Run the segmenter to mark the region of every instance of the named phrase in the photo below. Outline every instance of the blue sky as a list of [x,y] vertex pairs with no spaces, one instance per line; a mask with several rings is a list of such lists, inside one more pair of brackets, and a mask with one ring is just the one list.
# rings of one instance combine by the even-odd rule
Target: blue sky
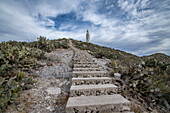
[[50,39],[56,39],[65,37],[85,41],[86,30],[89,29],[91,37],[91,42],[97,44],[121,50],[132,53],[139,56],[152,54],[158,52],[164,53],[170,56],[170,0],[0,0],[0,41],[16,40],[21,41],[35,41],[40,35],[45,36]]

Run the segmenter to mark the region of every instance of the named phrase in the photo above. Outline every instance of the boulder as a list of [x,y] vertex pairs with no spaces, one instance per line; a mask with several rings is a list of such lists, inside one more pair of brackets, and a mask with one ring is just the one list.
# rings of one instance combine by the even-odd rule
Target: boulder
[[114,77],[117,79],[121,79],[121,74],[119,73],[114,73]]

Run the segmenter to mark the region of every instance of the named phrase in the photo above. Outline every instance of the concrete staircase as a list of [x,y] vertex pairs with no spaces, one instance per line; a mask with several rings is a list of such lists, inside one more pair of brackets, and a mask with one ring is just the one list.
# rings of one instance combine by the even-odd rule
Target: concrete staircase
[[112,78],[107,77],[107,73],[98,66],[94,61],[92,56],[85,51],[82,51],[72,47],[75,52],[74,61],[74,65],[73,72],[72,77],[73,75],[72,81],[72,85],[70,89],[70,96],[67,103],[66,108],[66,112],[69,113],[117,113],[121,112],[128,113],[130,112],[131,105],[130,107],[130,101],[129,101],[120,95],[116,94],[118,89],[113,83],[112,85]]

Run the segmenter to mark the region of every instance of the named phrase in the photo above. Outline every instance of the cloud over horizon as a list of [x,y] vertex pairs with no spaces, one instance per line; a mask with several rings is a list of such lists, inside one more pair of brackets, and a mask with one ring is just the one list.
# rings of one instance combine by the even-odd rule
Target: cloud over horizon
[[116,1],[108,0],[72,0],[74,1],[66,0],[2,0],[0,2],[0,42],[3,41],[13,40],[22,41],[35,41],[40,35],[45,36],[50,39],[56,39],[65,37],[85,41],[86,30],[89,29],[91,36],[91,42],[97,44],[121,50],[132,53],[139,56],[152,54],[158,52],[164,53],[170,56],[170,1],[168,0],[160,1],[162,0],[114,0]]

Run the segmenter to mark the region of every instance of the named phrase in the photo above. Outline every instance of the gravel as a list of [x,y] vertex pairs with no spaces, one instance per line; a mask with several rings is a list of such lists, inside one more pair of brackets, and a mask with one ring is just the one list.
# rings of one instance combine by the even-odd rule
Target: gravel
[[[65,106],[67,101],[68,93],[65,89],[66,85],[71,82],[70,81],[63,79],[46,78],[38,77],[34,77],[34,78],[37,82],[34,84],[32,89],[26,90],[20,92],[20,97],[10,106],[8,108],[6,112],[9,113],[16,113],[21,112],[26,113],[24,112],[33,113],[60,113],[65,112]],[[58,85],[62,83],[64,85],[60,86]],[[67,87],[71,87],[69,86],[67,86]],[[64,100],[63,98],[64,96]]]

